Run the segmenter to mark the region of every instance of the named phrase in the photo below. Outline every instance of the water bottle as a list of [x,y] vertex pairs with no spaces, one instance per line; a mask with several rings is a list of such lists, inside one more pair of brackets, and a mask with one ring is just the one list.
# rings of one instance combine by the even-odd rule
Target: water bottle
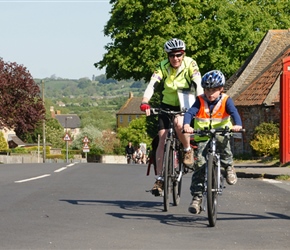
[[176,151],[174,151],[174,168],[178,168],[179,164],[178,157],[178,152]]

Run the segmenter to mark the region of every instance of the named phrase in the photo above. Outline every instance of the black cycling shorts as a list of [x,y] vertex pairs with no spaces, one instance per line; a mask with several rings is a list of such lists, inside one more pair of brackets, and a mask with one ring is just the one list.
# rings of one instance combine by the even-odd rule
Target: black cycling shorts
[[[164,114],[161,114],[158,116],[159,130],[165,129],[169,129],[170,122],[169,117]],[[165,109],[169,109],[173,111],[180,111],[180,106],[172,106],[167,104],[161,103],[160,108]]]

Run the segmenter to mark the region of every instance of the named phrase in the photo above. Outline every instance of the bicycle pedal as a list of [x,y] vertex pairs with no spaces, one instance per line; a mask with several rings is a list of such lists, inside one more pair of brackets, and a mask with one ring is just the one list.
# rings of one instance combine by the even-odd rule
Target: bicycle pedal
[[149,190],[146,190],[146,192],[150,192],[152,195],[157,196],[163,196],[163,192],[159,192],[158,189],[153,189]]

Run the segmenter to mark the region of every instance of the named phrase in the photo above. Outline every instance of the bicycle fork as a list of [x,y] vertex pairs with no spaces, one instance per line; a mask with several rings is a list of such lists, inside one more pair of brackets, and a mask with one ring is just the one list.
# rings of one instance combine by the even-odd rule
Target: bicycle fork
[[[214,171],[217,171],[217,189],[212,190],[212,191],[217,192],[218,195],[222,195],[222,193],[224,185],[224,178],[221,174],[221,168],[220,159],[220,155],[218,154],[214,154],[213,158],[213,165]],[[207,189],[207,179],[208,169],[206,166],[205,170],[204,189],[202,202],[201,207],[202,211],[206,211],[206,199],[208,190]]]
[[216,160],[217,176],[217,185],[218,189],[216,190],[219,195],[221,195],[223,190],[224,184],[224,178],[222,174],[221,173],[220,155],[218,154],[216,154]]

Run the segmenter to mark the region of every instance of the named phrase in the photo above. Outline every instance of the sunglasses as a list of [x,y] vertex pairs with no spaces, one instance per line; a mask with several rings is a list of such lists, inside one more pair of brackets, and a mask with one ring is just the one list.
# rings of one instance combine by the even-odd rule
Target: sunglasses
[[170,58],[174,58],[175,57],[179,58],[184,54],[182,53],[175,53],[177,54],[172,53],[168,55]]

